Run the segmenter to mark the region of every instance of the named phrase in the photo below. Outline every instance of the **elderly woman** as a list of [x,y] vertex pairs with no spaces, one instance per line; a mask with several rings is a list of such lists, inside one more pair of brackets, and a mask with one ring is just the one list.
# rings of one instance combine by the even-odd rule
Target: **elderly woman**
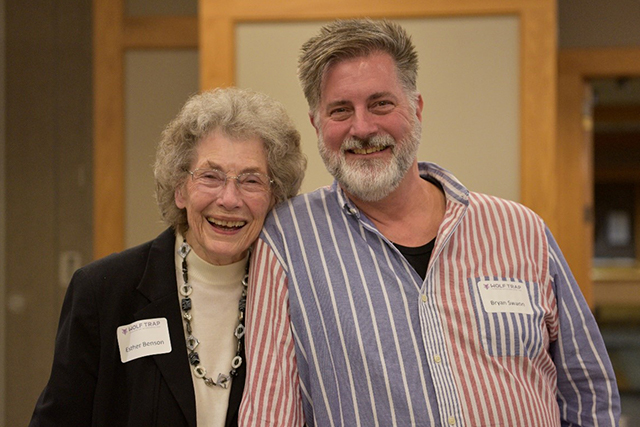
[[51,376],[36,405],[30,426],[237,426],[237,414],[244,384],[244,314],[248,264],[252,245],[260,233],[265,217],[274,204],[297,194],[307,163],[300,149],[300,136],[282,106],[267,96],[252,91],[229,88],[193,96],[164,132],[157,151],[155,170],[157,202],[169,228],[152,241],[91,263],[76,272],[68,289],[62,310]]

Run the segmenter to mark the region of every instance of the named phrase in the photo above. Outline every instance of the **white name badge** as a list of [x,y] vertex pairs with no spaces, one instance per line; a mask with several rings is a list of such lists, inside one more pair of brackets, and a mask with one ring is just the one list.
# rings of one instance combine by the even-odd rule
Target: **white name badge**
[[477,283],[479,291],[485,311],[494,313],[499,312],[529,314],[533,314],[533,309],[529,297],[527,288],[524,283],[507,281],[487,280],[482,280]]
[[171,352],[171,345],[168,327],[168,323],[166,318],[156,318],[152,319],[146,319],[137,321],[128,325],[119,326],[116,331],[122,364],[138,358],[158,354],[163,354]]

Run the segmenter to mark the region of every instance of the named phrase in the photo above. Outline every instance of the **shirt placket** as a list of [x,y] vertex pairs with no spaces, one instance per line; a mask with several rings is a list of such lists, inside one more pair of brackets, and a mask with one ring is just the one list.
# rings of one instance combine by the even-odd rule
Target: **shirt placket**
[[439,276],[437,260],[464,216],[467,208],[455,203],[449,202],[443,227],[439,231],[439,235],[419,297],[419,316],[426,360],[430,369],[432,383],[436,393],[437,406],[439,411],[442,426],[464,426],[464,419],[461,408],[456,378],[452,369],[447,349],[446,340],[452,337],[446,337],[434,288],[438,282]]

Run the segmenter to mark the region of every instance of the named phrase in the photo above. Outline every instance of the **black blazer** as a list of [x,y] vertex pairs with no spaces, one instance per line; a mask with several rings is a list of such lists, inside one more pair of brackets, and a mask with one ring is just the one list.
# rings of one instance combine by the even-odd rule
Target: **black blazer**
[[[30,426],[103,426],[107,427],[122,426],[196,426],[195,396],[185,342],[185,337],[179,304],[174,263],[174,230],[168,229],[152,241],[96,261],[80,269],[74,274],[65,297],[56,341],[53,365],[50,379],[36,404]],[[121,362],[116,333],[116,328],[139,320],[160,317],[167,318],[172,348],[170,353],[144,357],[125,363]],[[238,377],[233,379],[226,426],[237,426],[237,415],[244,385],[245,369],[243,363]]]

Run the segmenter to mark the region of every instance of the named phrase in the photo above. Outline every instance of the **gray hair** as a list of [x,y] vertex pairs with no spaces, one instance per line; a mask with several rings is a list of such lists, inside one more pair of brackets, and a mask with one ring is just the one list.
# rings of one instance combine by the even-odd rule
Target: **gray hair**
[[175,203],[175,190],[184,183],[189,175],[187,171],[195,157],[198,142],[207,137],[213,132],[218,131],[233,139],[244,139],[257,137],[263,141],[267,156],[268,174],[274,182],[272,186],[272,193],[276,204],[297,194],[303,179],[306,166],[306,158],[300,148],[300,135],[283,105],[266,95],[251,90],[235,88],[220,88],[192,96],[185,104],[177,116],[164,130],[156,152],[154,171],[156,186],[156,199],[164,221],[184,233],[188,228],[186,209],[178,209]]
[[386,20],[376,21],[369,19],[351,19],[349,20],[337,20],[321,28],[320,32],[309,40],[302,46],[298,64],[298,76],[300,81],[311,112],[315,114],[320,103],[322,79],[325,72],[331,65],[346,59],[368,56],[373,53],[382,52],[389,54],[395,62],[399,79],[407,95],[411,100],[417,93],[416,83],[418,66],[418,57],[410,37],[402,27]]

